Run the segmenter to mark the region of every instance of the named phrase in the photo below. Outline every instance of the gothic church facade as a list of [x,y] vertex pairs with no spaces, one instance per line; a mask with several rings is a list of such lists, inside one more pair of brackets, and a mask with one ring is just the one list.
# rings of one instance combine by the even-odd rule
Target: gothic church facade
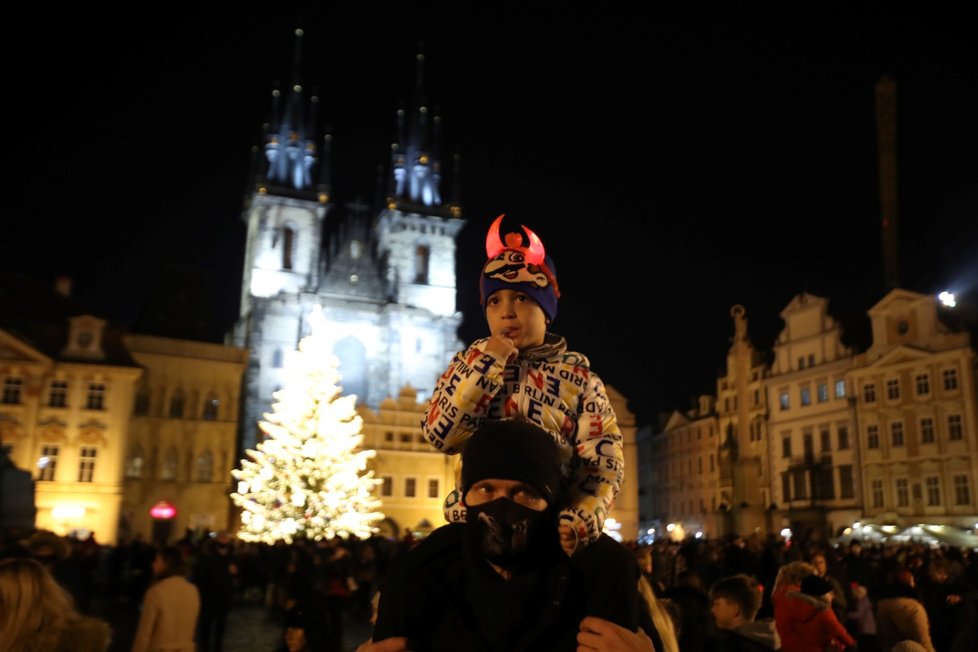
[[421,402],[428,397],[451,356],[463,346],[456,334],[462,318],[456,307],[456,239],[464,223],[456,187],[451,201],[443,201],[440,117],[431,115],[425,102],[422,82],[423,56],[419,54],[415,98],[408,111],[397,111],[398,132],[383,179],[381,200],[375,208],[336,205],[331,196],[329,136],[317,137],[316,113],[318,98],[306,99],[297,76],[289,91],[273,93],[272,121],[264,128],[264,149],[257,150],[251,188],[242,215],[247,231],[239,317],[228,340],[250,352],[242,398],[242,447],[253,448],[260,437],[258,423],[271,408],[274,392],[284,385],[285,360],[306,334],[308,313],[320,304],[329,323],[332,350],[339,359],[344,394],[356,394],[359,405],[376,409],[387,397],[397,397],[404,386],[415,389]]

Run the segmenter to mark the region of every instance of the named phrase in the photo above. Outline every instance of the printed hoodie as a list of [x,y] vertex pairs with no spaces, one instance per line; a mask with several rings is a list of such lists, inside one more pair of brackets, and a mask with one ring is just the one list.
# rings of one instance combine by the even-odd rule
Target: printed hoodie
[[[458,454],[468,438],[484,420],[522,417],[538,425],[552,435],[560,450],[565,480],[565,503],[560,506],[560,524],[570,524],[576,533],[579,547],[592,542],[600,536],[607,515],[620,489],[624,466],[622,438],[602,381],[590,368],[590,363],[584,354],[568,351],[564,337],[547,332],[544,344],[523,351],[509,364],[484,349],[489,338],[478,339],[466,351],[458,353],[437,383],[421,425],[423,433],[435,448],[447,454]],[[450,522],[465,522],[465,512],[457,487],[445,501],[445,517]]]

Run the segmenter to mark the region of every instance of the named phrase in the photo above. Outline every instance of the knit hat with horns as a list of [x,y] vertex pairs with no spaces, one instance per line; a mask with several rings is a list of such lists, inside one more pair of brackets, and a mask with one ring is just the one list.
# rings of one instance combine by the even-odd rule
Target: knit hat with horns
[[500,225],[504,216],[500,215],[491,225],[486,237],[486,250],[488,259],[483,268],[480,278],[480,300],[484,311],[488,299],[494,292],[504,289],[516,290],[524,293],[538,304],[551,322],[556,316],[559,291],[553,261],[547,256],[541,239],[527,227],[521,225],[529,244],[524,246],[524,237],[518,233],[507,233],[504,241],[500,237]]

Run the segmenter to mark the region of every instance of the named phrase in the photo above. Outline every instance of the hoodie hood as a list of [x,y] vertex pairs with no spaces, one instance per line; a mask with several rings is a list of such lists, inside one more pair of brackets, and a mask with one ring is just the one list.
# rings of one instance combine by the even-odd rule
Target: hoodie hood
[[746,623],[739,626],[734,629],[736,633],[769,649],[774,650],[779,650],[781,646],[780,640],[776,630],[775,623],[773,619],[768,618]]

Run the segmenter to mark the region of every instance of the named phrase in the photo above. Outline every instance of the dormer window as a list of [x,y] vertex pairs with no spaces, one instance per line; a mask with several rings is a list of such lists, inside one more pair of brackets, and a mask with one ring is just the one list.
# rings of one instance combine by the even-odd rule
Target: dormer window
[[69,318],[69,332],[67,344],[61,353],[67,357],[98,359],[105,359],[105,354],[103,348],[103,335],[106,321],[90,315],[83,315]]

